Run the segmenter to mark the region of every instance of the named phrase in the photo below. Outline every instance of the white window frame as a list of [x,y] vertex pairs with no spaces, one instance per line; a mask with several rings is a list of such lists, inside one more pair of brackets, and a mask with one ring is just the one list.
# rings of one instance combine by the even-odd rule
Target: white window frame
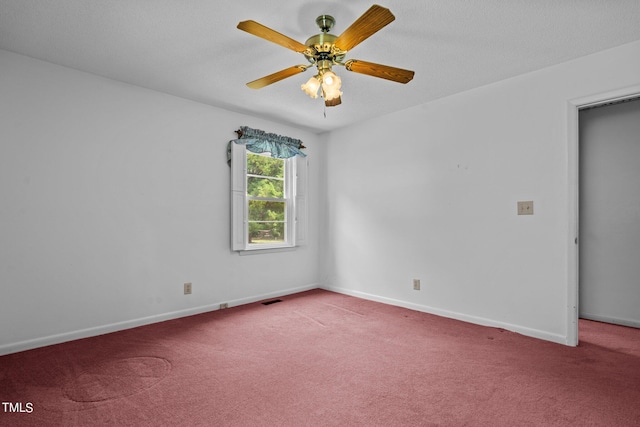
[[284,242],[255,244],[249,242],[249,233],[248,208],[250,197],[247,193],[247,151],[244,144],[231,143],[231,249],[238,252],[269,250],[288,249],[306,244],[307,236],[307,173],[308,161],[306,157],[296,156],[285,160],[285,197],[287,204],[285,215],[285,238]]

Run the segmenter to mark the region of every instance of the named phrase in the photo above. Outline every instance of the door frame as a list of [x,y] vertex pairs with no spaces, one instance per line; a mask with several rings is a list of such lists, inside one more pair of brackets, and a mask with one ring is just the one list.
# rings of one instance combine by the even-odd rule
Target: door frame
[[578,242],[579,232],[579,109],[640,97],[640,84],[570,100],[567,103],[567,107],[568,193],[567,277],[567,312],[566,344],[570,346],[577,346],[579,341],[578,323],[579,313],[579,246]]

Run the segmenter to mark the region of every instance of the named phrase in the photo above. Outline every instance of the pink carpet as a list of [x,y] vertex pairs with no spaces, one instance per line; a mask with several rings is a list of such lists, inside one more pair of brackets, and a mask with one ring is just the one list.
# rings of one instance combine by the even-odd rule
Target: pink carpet
[[488,328],[324,291],[316,290],[281,298],[281,302],[268,305],[257,303],[0,357],[0,426],[473,426],[640,426],[640,330],[586,321],[580,321],[580,347],[573,348],[529,338],[499,329]]

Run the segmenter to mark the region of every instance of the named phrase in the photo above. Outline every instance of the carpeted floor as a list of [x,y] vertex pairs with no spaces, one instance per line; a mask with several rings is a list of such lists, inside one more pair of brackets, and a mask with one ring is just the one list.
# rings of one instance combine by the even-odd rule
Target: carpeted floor
[[281,302],[268,305],[257,303],[0,357],[0,426],[27,426],[503,426],[640,426],[640,330],[580,320],[580,346],[573,348],[533,339],[499,329],[484,327],[320,290],[280,298]]

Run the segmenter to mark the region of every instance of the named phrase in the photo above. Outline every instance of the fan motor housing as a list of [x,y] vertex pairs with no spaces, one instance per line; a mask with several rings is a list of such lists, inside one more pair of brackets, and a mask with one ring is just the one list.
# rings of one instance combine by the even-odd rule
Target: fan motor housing
[[320,33],[309,38],[305,43],[305,45],[315,50],[316,54],[314,55],[305,55],[309,62],[314,63],[320,59],[328,59],[332,61],[340,61],[344,58],[345,54],[337,55],[332,54],[332,50],[337,36],[326,33]]

